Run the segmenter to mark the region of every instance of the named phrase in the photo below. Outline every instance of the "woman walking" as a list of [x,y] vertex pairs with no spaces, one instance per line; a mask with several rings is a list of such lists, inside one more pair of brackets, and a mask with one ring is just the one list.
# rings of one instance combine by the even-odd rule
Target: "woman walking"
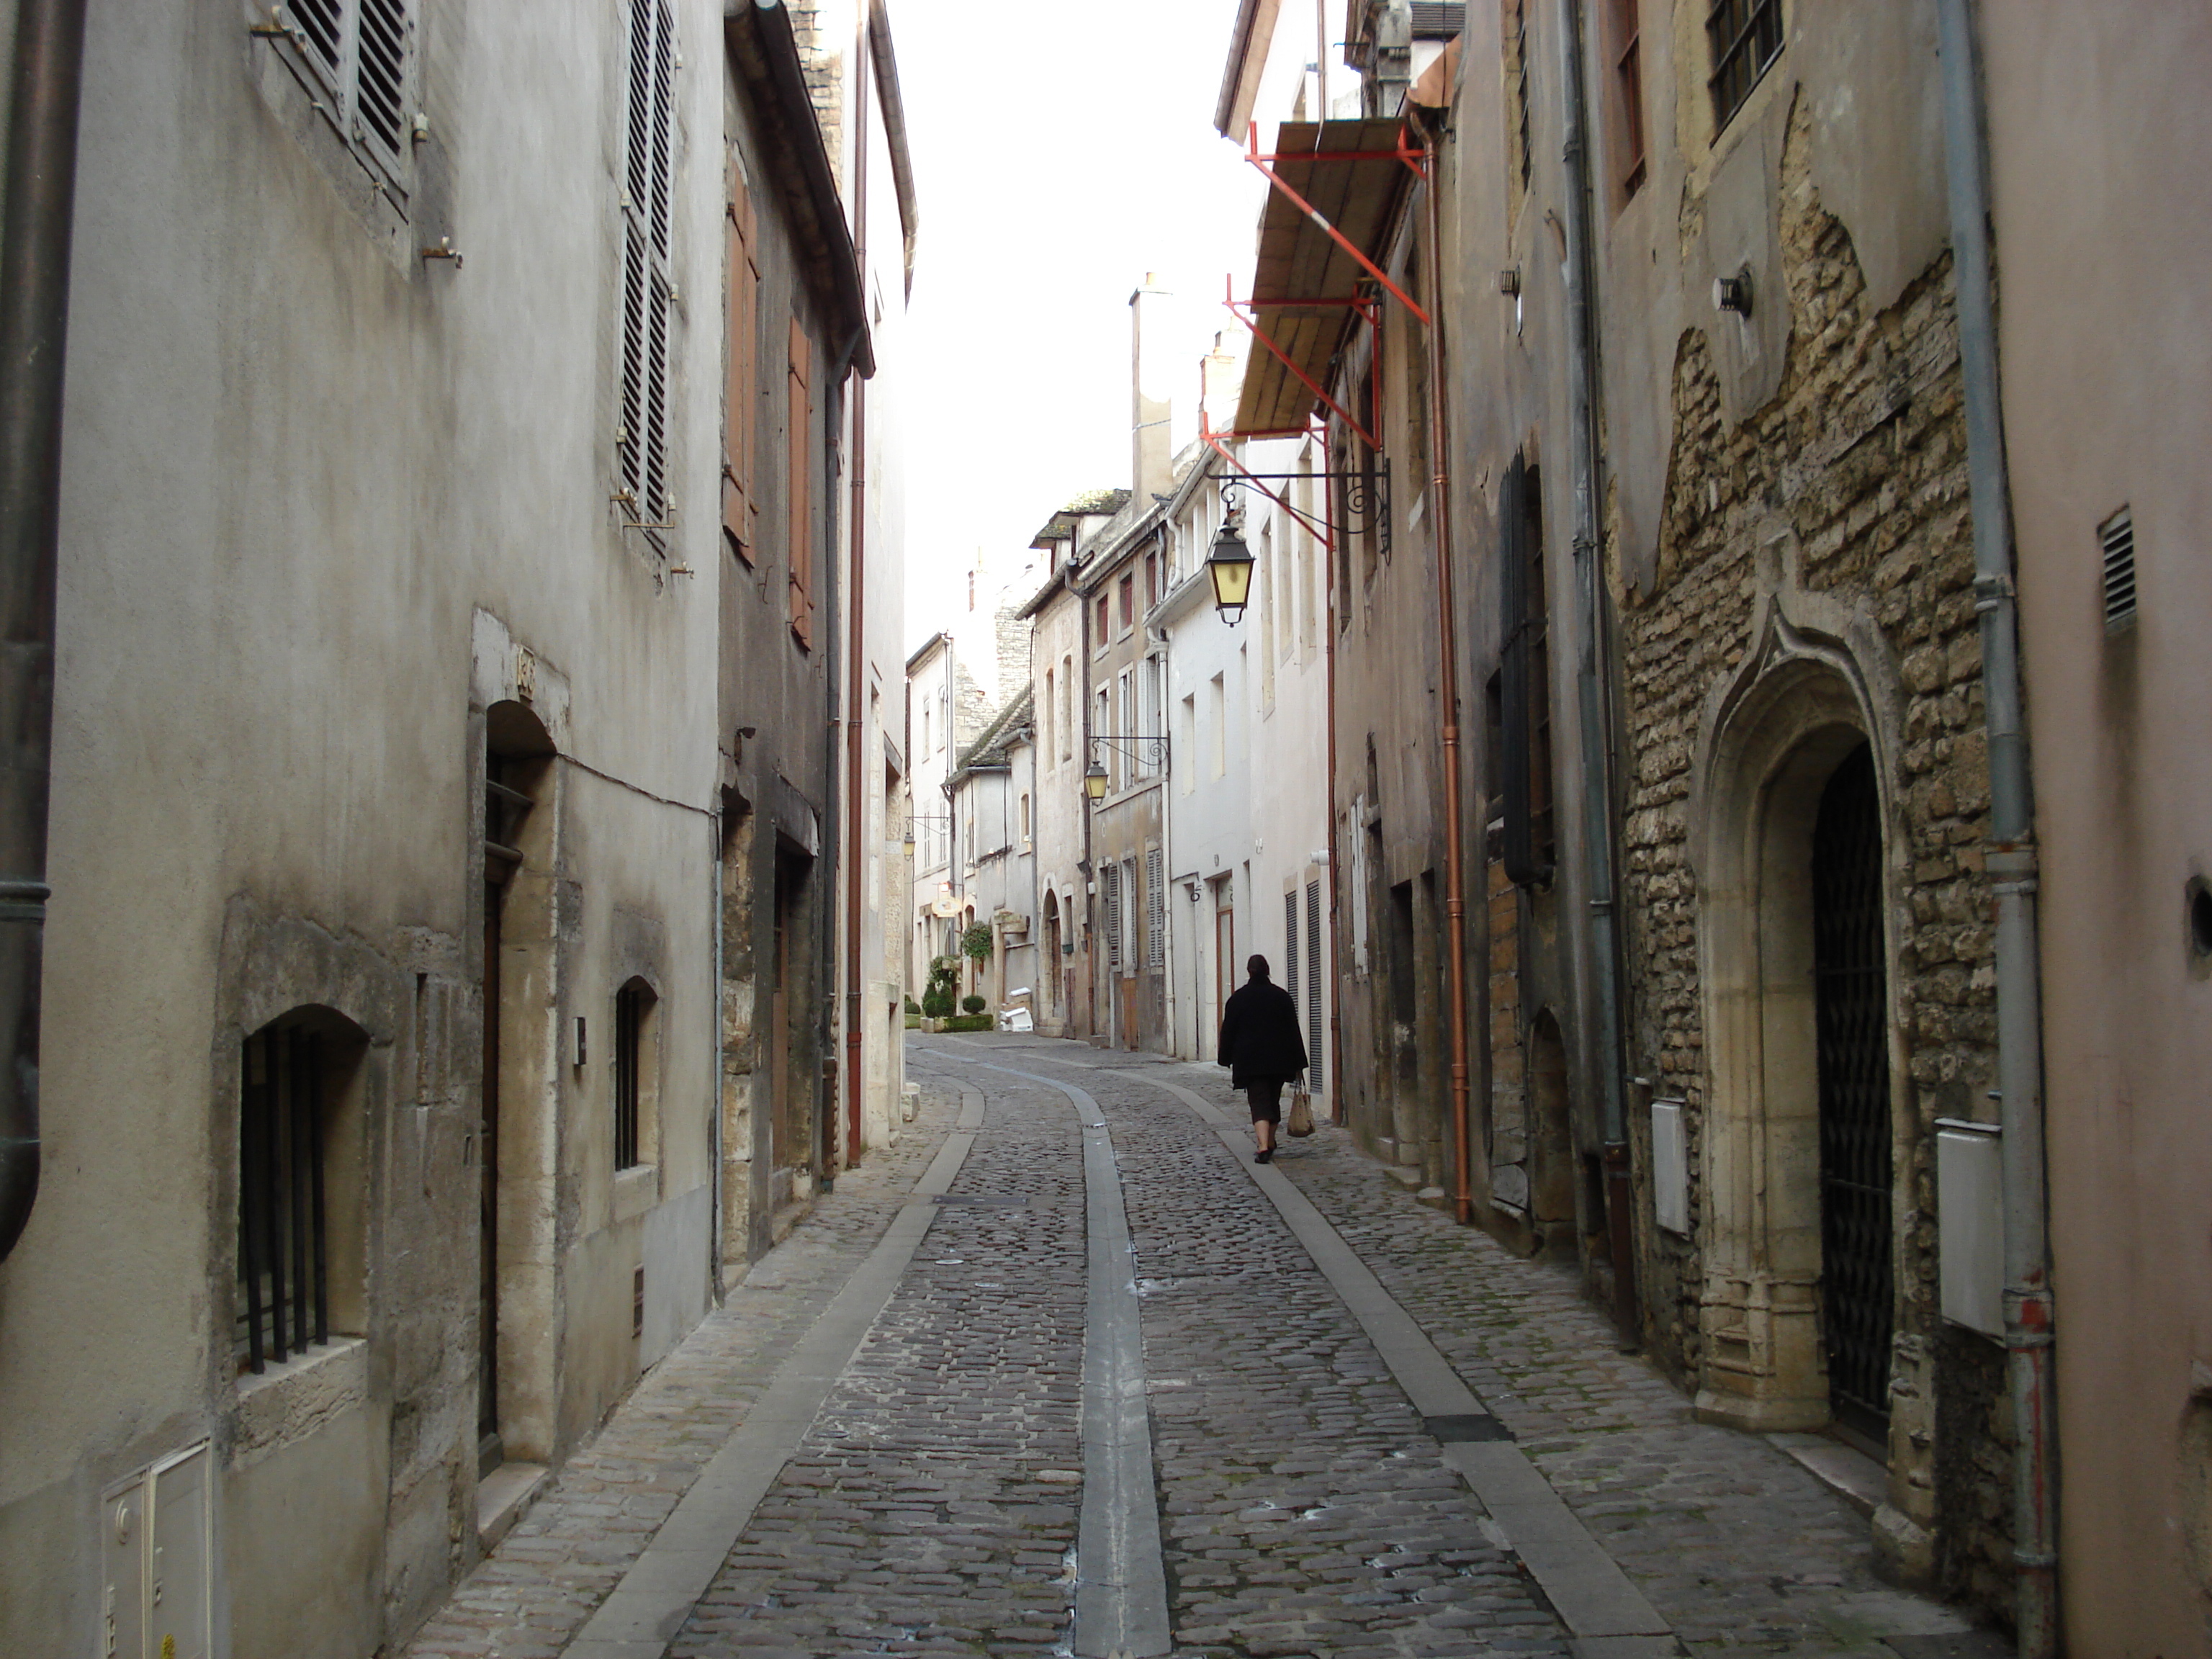
[[1232,1068],[1231,1087],[1247,1091],[1257,1144],[1255,1162],[1268,1164],[1275,1149],[1275,1133],[1281,1118],[1281,1094],[1285,1083],[1302,1076],[1309,1065],[1293,996],[1270,982],[1267,959],[1257,953],[1248,959],[1249,981],[1230,996],[1223,1012],[1217,1052],[1218,1064]]

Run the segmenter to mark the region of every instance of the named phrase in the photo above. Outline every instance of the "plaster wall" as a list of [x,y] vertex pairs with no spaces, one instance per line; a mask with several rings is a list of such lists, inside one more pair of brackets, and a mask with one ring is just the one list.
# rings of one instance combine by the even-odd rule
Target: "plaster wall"
[[[2091,9],[1981,7],[1999,280],[2003,410],[2011,473],[2041,863],[2043,1016],[2052,1251],[2057,1304],[2061,1577],[2069,1652],[2084,1656],[2212,1652],[2212,1297],[2205,1269],[2212,1164],[2201,1128],[2212,981],[2189,941],[2186,884],[2212,871],[2212,774],[2203,763],[2200,714],[2212,696],[2203,636],[2212,588],[2200,550],[2212,523],[2212,490],[2203,463],[2212,367],[2206,184],[2195,160],[2212,140],[2212,115],[2198,92],[2212,68],[2212,29],[2200,12],[2136,1]],[[2098,527],[2124,505],[2132,511],[2140,612],[2132,627],[2108,634],[2103,623]],[[2124,306],[2084,296],[2083,271],[2110,271],[2126,285]]]
[[[1081,786],[1085,750],[1082,737],[1089,697],[1080,600],[1061,589],[1048,600],[1032,617],[1031,684],[1039,713],[1034,796],[1036,908],[1034,923],[1042,975],[1050,984],[1040,987],[1039,1028],[1054,1035],[1089,1035],[1087,934],[1091,901],[1088,876],[1083,867],[1087,809]],[[1047,915],[1058,916],[1058,952],[1048,951]]]
[[[266,1652],[251,1584],[317,1583],[286,1632],[285,1651],[364,1654],[401,1636],[474,1555],[477,1117],[482,868],[480,616],[511,639],[501,692],[528,701],[563,686],[559,737],[574,921],[551,1010],[611,1021],[617,913],[647,920],[663,941],[659,1181],[635,1228],[704,1181],[712,1049],[706,981],[715,604],[715,374],[678,372],[672,386],[671,477],[679,524],[664,555],[616,521],[612,428],[622,40],[615,12],[532,20],[431,0],[416,24],[424,139],[404,227],[357,197],[274,48],[244,33],[253,8],[94,10],[88,39],[65,434],[45,1047],[46,1179],[27,1235],[0,1273],[0,1380],[15,1428],[0,1438],[0,1533],[40,1542],[0,1564],[0,1646],[20,1652],[94,1650],[98,1603],[97,1494],[111,1481],[203,1436],[215,1440],[219,1650]],[[363,1031],[369,1192],[366,1361],[356,1389],[254,1461],[230,1358],[239,1041],[298,1002],[334,1007]],[[548,1409],[573,1435],[634,1377],[626,1243],[604,1210],[605,1063],[558,1078],[557,1113],[578,1129],[549,1175],[557,1249],[578,1293],[562,1310]],[[711,72],[679,80],[675,270],[685,292],[717,290],[720,219],[718,82]],[[703,1247],[658,1279],[669,1327],[703,1306]],[[717,60],[718,9],[678,7],[695,62]],[[623,1277],[617,1310],[589,1283],[597,1249]],[[449,233],[468,257],[462,270],[413,252]],[[678,362],[717,329],[677,316]]]

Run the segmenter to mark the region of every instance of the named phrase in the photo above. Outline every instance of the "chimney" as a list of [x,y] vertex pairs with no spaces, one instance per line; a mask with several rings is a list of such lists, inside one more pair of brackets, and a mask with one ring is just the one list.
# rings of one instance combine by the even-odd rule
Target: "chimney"
[[1201,386],[1200,403],[1206,429],[1214,434],[1224,434],[1233,424],[1240,398],[1243,368],[1237,355],[1224,347],[1224,333],[1216,332],[1212,349],[1200,362]]
[[1132,295],[1133,375],[1132,487],[1139,509],[1148,504],[1150,495],[1167,494],[1172,487],[1171,366],[1167,361],[1169,322],[1165,312],[1172,294],[1158,286],[1157,274],[1147,273],[1144,284]]
[[1370,117],[1394,118],[1402,112],[1412,82],[1412,9],[1408,0],[1383,0],[1371,15],[1372,36],[1365,87],[1366,113]]

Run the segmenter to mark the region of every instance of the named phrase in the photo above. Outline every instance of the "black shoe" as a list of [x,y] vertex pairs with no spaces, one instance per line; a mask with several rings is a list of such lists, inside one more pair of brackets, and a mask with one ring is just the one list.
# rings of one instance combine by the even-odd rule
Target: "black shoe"
[[1273,1155],[1273,1148],[1257,1151],[1255,1155],[1255,1162],[1258,1164],[1267,1164],[1270,1162]]

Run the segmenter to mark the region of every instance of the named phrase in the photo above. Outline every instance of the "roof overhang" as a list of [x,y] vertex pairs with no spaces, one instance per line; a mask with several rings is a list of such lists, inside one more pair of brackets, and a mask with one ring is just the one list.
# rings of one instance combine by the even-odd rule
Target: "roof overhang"
[[726,47],[769,137],[780,145],[793,165],[778,172],[810,287],[825,301],[836,349],[864,378],[872,376],[875,366],[858,258],[834,171],[807,85],[788,8],[778,0],[724,0]]
[[1355,324],[1379,320],[1379,289],[1397,289],[1378,273],[1403,198],[1425,160],[1399,118],[1283,124],[1273,155],[1247,156],[1270,178],[1250,296],[1231,305],[1257,336],[1261,349],[1250,354],[1231,435],[1251,438],[1293,435],[1305,431],[1316,412],[1327,407],[1331,365]]

